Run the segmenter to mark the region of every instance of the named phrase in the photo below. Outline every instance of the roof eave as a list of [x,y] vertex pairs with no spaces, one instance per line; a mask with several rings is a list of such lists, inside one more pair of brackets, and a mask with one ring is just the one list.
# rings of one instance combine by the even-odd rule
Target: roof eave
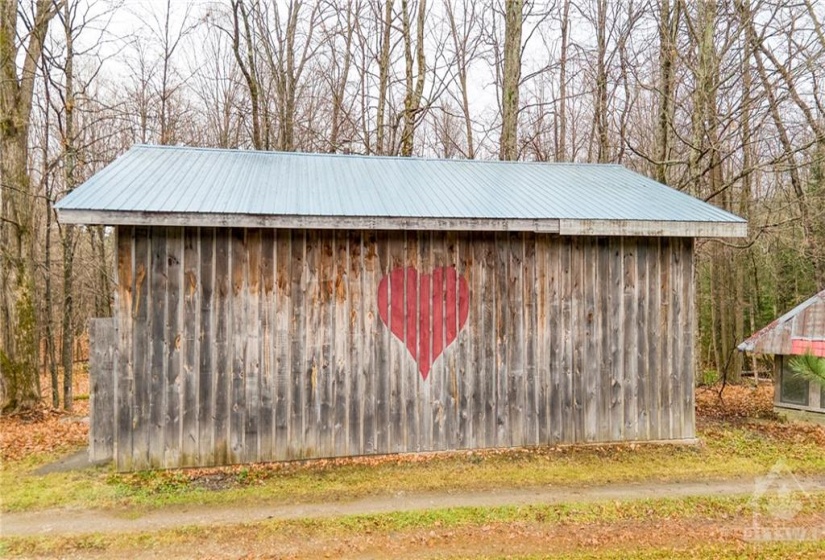
[[315,229],[419,230],[450,231],[526,231],[559,234],[569,236],[646,236],[669,237],[745,237],[747,233],[747,222],[682,222],[676,221],[531,218],[469,218],[435,217],[346,216],[279,215],[256,214],[169,212],[97,210],[62,208],[57,207],[58,222],[70,224],[217,227],[249,227]]

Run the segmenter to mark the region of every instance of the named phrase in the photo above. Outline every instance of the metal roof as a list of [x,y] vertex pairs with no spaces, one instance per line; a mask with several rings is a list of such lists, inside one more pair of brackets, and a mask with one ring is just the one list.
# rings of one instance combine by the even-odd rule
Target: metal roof
[[810,352],[818,356],[825,357],[825,289],[755,333],[738,346],[738,350],[763,354],[798,355]]
[[617,165],[482,161],[271,152],[136,145],[55,205],[60,220],[67,223],[110,224],[217,225],[336,228],[526,230],[588,235],[745,236],[747,231],[746,220]]

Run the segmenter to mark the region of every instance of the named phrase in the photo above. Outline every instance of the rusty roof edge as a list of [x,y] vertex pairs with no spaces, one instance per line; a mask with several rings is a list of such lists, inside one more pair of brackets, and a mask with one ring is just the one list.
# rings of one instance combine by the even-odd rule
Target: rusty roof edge
[[765,326],[758,330],[739,344],[736,349],[742,352],[753,352],[759,345],[760,340],[768,333],[782,326],[813,305],[820,302],[825,303],[825,290],[822,290],[796,306]]

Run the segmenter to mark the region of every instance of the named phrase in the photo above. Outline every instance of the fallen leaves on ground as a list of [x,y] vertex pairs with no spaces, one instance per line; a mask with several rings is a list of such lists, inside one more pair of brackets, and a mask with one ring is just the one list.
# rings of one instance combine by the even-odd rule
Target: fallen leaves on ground
[[760,433],[775,440],[790,443],[812,443],[825,448],[825,426],[817,424],[798,422],[782,422],[773,409],[774,389],[773,384],[761,384],[757,387],[732,385],[725,386],[720,395],[720,387],[703,387],[696,390],[696,415],[700,426],[716,425],[720,422],[728,422]]
[[767,436],[775,440],[796,444],[807,443],[814,443],[821,447],[825,447],[825,426],[815,424],[795,422],[786,423],[768,422],[748,422],[745,426]]
[[[219,560],[226,558],[252,560],[320,558],[455,558],[564,557],[587,558],[786,558],[821,559],[821,542],[747,542],[746,537],[753,524],[752,515],[744,513],[729,518],[708,520],[691,516],[663,519],[600,521],[581,523],[497,522],[449,527],[410,528],[386,532],[355,525],[345,532],[330,531],[310,525],[282,530],[278,523],[217,526],[206,532],[197,530],[159,537],[109,539],[81,537],[34,541],[30,540],[13,542],[10,547],[11,554],[29,557],[58,558],[81,556],[87,558],[129,557],[135,560],[162,557],[167,559],[190,558],[195,549],[199,558]],[[785,520],[768,520],[760,523],[759,529],[791,528],[819,535],[822,519],[817,515],[799,515],[790,523]]]
[[88,407],[88,401],[78,401],[75,405],[75,410],[71,413],[55,409],[43,408],[21,414],[13,414],[0,418],[0,456],[5,461],[18,460],[33,454],[57,453],[84,445],[88,440],[88,422],[86,418]]
[[[0,416],[0,457],[4,461],[15,461],[34,454],[44,454],[59,453],[82,446],[88,442],[88,399],[78,398],[74,403],[74,409],[71,413],[43,405],[37,409]],[[78,397],[88,396],[88,374],[80,366],[74,375],[74,394]],[[41,381],[41,386],[47,388],[48,379]]]
[[727,385],[720,392],[721,386],[703,387],[696,389],[696,414],[698,420],[731,420],[747,418],[766,419],[776,419],[777,416],[773,409],[773,402],[774,390],[772,384],[761,384],[757,387],[738,385]]

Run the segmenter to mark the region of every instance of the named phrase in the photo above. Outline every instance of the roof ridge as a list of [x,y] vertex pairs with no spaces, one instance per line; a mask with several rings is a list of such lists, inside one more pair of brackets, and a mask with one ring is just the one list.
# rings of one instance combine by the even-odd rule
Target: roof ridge
[[[376,159],[400,161],[463,163],[496,164],[509,165],[515,164],[526,165],[585,167],[609,167],[627,169],[624,165],[617,163],[573,162],[522,160],[473,159],[463,158],[447,158],[369,154],[349,154],[333,152],[313,152],[291,151],[245,149],[241,148],[228,148],[193,146],[146,144],[135,144],[129,149],[155,149],[169,151],[208,151],[224,153],[233,153],[252,154],[264,156],[278,155],[285,156]],[[648,177],[652,181],[656,181]]]

